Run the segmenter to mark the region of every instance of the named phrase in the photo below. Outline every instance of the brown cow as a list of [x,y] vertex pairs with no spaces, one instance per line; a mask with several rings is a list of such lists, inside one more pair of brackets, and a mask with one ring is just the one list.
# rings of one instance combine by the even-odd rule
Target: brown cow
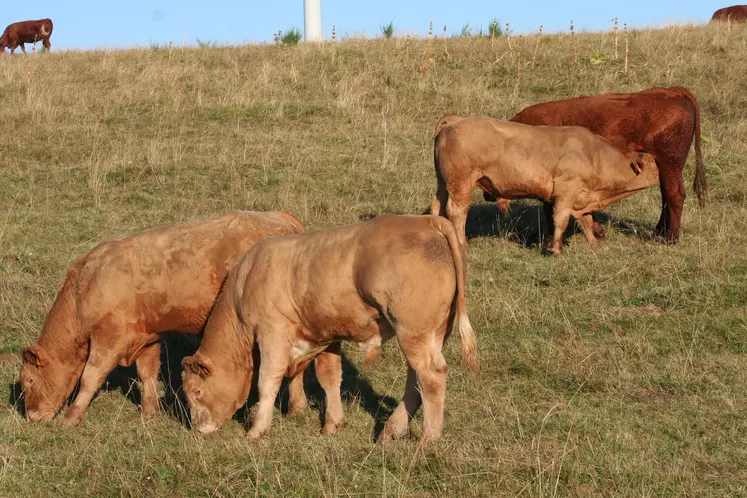
[[50,38],[53,28],[52,20],[47,18],[39,20],[18,22],[8,25],[0,38],[0,52],[4,52],[5,48],[9,48],[12,55],[19,45],[24,54],[26,53],[24,43],[35,43],[42,40],[43,45],[48,52],[51,48]]
[[723,8],[716,10],[711,18],[711,22],[729,22],[742,23],[747,22],[747,5],[737,5]]
[[662,212],[656,228],[657,233],[672,243],[676,243],[679,237],[682,211],[686,194],[682,174],[693,138],[695,139],[696,169],[693,186],[701,207],[705,205],[708,193],[706,175],[701,153],[700,108],[695,98],[687,89],[680,87],[655,88],[635,93],[578,97],[573,99],[542,103],[528,107],[512,118],[511,121],[532,125],[567,126],[582,126],[603,137],[621,150],[627,152],[647,152],[655,158],[660,174],[659,180],[662,198]]
[[591,211],[603,209],[611,203],[628,196],[657,182],[659,175],[653,157],[642,153],[630,153],[626,155],[602,138],[581,127],[562,127],[532,126],[479,116],[457,120],[442,128],[435,140],[434,158],[438,187],[431,206],[431,213],[445,215],[454,223],[461,244],[466,248],[465,226],[473,189],[478,186],[493,197],[506,199],[536,198],[551,206],[555,229],[550,250],[556,254],[562,254],[562,236],[572,215],[578,220],[590,245],[597,246],[592,226]]
[[[80,377],[80,391],[64,417],[64,425],[71,425],[81,420],[94,394],[115,366],[136,363],[138,375],[143,382],[142,410],[146,416],[158,413],[156,385],[160,364],[160,336],[167,332],[200,333],[225,277],[242,254],[262,238],[305,231],[300,222],[290,214],[280,212],[258,213],[233,211],[220,217],[149,230],[128,237],[102,242],[74,263],[47,317],[39,341],[24,350],[20,379],[23,390],[27,417],[34,421],[50,421],[67,400]],[[291,389],[293,412],[306,404],[301,381],[297,381]]]
[[[466,314],[464,259],[452,224],[437,216],[383,215],[365,223],[263,240],[253,247],[232,270],[206,326],[203,341],[196,354],[183,360],[184,390],[190,406],[193,427],[204,434],[217,431],[246,399],[252,376],[252,348],[259,348],[259,407],[247,437],[257,439],[270,429],[274,400],[284,375],[293,376],[329,345],[345,339],[367,346],[366,364],[378,355],[382,342],[395,336],[409,364],[404,398],[386,424],[381,438],[400,437],[407,432],[409,421],[423,402],[424,408],[423,440],[438,439],[442,430],[447,366],[441,351],[456,317],[465,365],[477,375],[476,339]],[[321,383],[329,400],[324,432],[334,432],[343,419],[338,380]]]

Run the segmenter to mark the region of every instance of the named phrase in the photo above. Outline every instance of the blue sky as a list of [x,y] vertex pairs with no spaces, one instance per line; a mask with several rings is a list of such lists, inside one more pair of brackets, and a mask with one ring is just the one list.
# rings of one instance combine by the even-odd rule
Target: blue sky
[[[187,25],[187,43],[194,45],[197,39],[225,44],[272,42],[274,32],[292,27],[303,28],[303,0],[215,0],[211,2],[190,0],[175,1],[47,0],[6,1],[0,11],[0,26],[16,21],[49,17],[54,21],[53,49],[126,48],[153,43],[181,45]],[[510,20],[512,29],[519,33],[535,31],[543,23],[545,31],[567,30],[572,19],[577,29],[597,30],[611,27],[610,20],[616,16],[631,27],[662,26],[671,22],[706,23],[716,9],[732,3],[721,1],[630,0],[623,2],[585,0],[570,2],[551,0],[501,2],[485,0],[385,0],[366,2],[359,0],[322,0],[323,27],[325,38],[330,38],[333,24],[337,26],[338,37],[363,33],[370,37],[379,35],[379,26],[393,20],[397,32],[408,32],[427,35],[429,21],[434,21],[435,30],[441,35],[445,24],[449,34],[459,31],[464,24],[485,28],[494,16],[503,24]]]

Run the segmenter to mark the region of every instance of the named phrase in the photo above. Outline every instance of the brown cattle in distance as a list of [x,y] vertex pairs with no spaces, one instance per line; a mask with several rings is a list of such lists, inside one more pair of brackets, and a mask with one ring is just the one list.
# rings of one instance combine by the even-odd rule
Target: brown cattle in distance
[[[149,230],[127,237],[102,242],[73,264],[47,316],[40,336],[36,343],[24,350],[20,376],[27,418],[33,421],[49,421],[60,410],[80,377],[80,391],[64,416],[63,425],[73,425],[82,419],[93,396],[117,364],[125,366],[135,362],[138,375],[143,383],[142,410],[145,415],[156,415],[159,409],[156,386],[160,365],[160,337],[167,332],[200,333],[228,271],[247,250],[264,237],[303,232],[304,228],[294,216],[281,212],[259,213],[232,211],[220,217]],[[302,383],[298,381],[292,389],[298,395],[292,404],[305,406]]]
[[46,50],[51,50],[50,38],[53,28],[53,24],[51,19],[47,19],[24,21],[15,23],[8,25],[3,33],[0,37],[0,51],[4,52],[5,48],[10,48],[11,55],[19,45],[24,54],[26,54],[24,43],[34,43],[41,41]]
[[[346,339],[366,346],[366,364],[377,358],[382,342],[395,336],[408,363],[405,394],[380,435],[384,439],[403,436],[422,401],[424,408],[423,440],[436,440],[442,432],[447,366],[441,350],[456,317],[465,366],[476,375],[477,369],[476,338],[466,314],[464,258],[451,222],[435,216],[383,215],[364,223],[263,240],[253,247],[231,272],[205,328],[204,339],[196,354],[183,360],[184,391],[190,406],[192,426],[204,434],[217,431],[246,399],[252,376],[252,348],[258,348],[261,357],[258,376],[259,406],[247,437],[255,440],[270,430],[274,400],[284,376],[293,376],[325,348]],[[340,375],[319,380],[328,398],[324,432],[333,433],[344,419],[340,399]]]
[[659,171],[659,180],[662,198],[662,210],[655,232],[674,244],[679,239],[682,211],[686,194],[682,174],[693,138],[695,142],[696,168],[693,186],[701,208],[705,205],[708,193],[706,175],[701,153],[700,108],[695,98],[687,89],[680,87],[667,88],[654,88],[635,93],[621,94],[612,93],[537,104],[526,108],[510,120],[515,122],[533,125],[564,126],[581,126],[604,138],[624,152],[647,152],[655,158]]
[[577,219],[590,245],[596,248],[597,242],[593,232],[591,211],[603,209],[611,203],[656,183],[660,177],[652,155],[637,152],[624,154],[602,138],[581,127],[562,127],[532,126],[478,116],[457,120],[443,127],[435,139],[434,158],[438,187],[431,206],[431,213],[448,217],[454,224],[461,244],[466,248],[465,224],[474,188],[478,187],[493,197],[506,199],[529,198],[539,199],[553,209],[545,214],[553,217],[555,227],[550,251],[562,255],[562,236],[572,215]]
[[747,22],[747,5],[737,5],[723,8],[716,10],[711,18],[711,22],[729,22],[742,23]]

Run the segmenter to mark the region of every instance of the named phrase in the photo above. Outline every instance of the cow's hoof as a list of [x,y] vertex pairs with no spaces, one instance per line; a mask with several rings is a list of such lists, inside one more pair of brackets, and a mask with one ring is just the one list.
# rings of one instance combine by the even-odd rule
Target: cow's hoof
[[63,428],[71,428],[78,424],[81,421],[82,417],[72,416],[66,416],[62,418],[61,424]]
[[257,441],[261,439],[263,437],[264,433],[262,431],[252,429],[252,430],[248,431],[246,435],[246,439],[250,441]]
[[593,233],[596,238],[599,239],[605,239],[606,235],[603,227],[598,222],[594,222],[592,228]]
[[158,407],[145,407],[141,406],[140,409],[142,418],[151,419],[156,417],[159,415],[159,411]]
[[379,436],[378,440],[383,442],[397,440],[404,438],[408,433],[408,427],[397,427],[391,426],[387,424],[382,431]]
[[292,418],[297,416],[303,412],[307,407],[307,403],[300,404],[299,402],[299,404],[289,405],[286,415],[287,418]]
[[324,435],[331,435],[337,433],[342,426],[343,422],[337,423],[326,422],[324,426],[320,432]]

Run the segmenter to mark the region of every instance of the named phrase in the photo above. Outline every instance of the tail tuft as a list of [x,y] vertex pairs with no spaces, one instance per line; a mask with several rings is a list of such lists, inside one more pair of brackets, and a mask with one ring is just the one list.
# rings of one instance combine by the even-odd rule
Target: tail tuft
[[460,314],[458,317],[458,330],[461,342],[463,366],[475,379],[479,379],[480,375],[476,336],[472,327],[466,314]]

